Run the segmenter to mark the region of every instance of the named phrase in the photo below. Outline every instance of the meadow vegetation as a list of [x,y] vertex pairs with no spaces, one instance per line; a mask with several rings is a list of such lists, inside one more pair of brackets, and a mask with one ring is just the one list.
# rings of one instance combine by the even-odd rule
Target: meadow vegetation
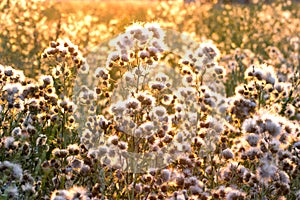
[[197,0],[188,4],[181,1],[142,2],[130,1],[122,4],[114,2],[99,2],[91,7],[92,2],[62,1],[2,0],[0,6],[0,199],[49,199],[53,200],[98,199],[168,199],[172,200],[213,199],[241,200],[252,199],[269,200],[300,199],[300,20],[299,3],[291,1],[253,2],[249,4],[208,2]]

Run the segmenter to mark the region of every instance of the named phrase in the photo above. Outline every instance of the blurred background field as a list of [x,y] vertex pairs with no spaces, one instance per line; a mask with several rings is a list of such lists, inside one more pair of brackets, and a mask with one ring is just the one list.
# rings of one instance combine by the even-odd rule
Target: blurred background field
[[138,21],[158,21],[162,27],[182,32],[187,32],[194,36],[195,40],[211,39],[223,53],[228,53],[237,48],[248,49],[268,59],[267,47],[276,46],[284,56],[288,56],[289,44],[292,37],[299,35],[299,3],[295,1],[263,1],[244,3],[238,1],[225,3],[225,1],[213,2],[197,1],[189,4],[182,1],[86,1],[21,1],[17,3],[10,3],[12,7],[9,7],[9,1],[3,0],[1,4],[1,30],[0,37],[1,47],[0,51],[1,61],[10,65],[27,69],[32,69],[32,71],[25,70],[25,73],[34,75],[39,74],[36,67],[41,68],[39,59],[42,51],[48,46],[49,42],[58,38],[69,38],[74,44],[78,45],[80,49],[85,55],[95,46],[99,45],[102,41],[123,31],[126,26]]

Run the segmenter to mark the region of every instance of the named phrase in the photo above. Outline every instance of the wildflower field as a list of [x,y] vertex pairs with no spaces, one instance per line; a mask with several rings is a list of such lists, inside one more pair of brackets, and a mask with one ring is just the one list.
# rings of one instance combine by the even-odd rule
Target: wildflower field
[[300,200],[300,2],[293,0],[208,1],[202,0],[144,1],[8,0],[0,0],[0,199],[25,200],[37,199],[50,200],[100,200],[104,199],[179,200]]

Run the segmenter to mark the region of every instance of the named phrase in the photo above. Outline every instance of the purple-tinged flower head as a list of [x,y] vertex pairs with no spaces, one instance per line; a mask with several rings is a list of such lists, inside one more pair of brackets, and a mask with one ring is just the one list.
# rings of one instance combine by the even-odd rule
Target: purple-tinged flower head
[[260,136],[257,134],[251,133],[247,133],[245,136],[246,141],[247,141],[250,146],[255,147],[257,146],[260,139]]
[[260,64],[262,65],[252,65],[246,69],[245,74],[246,81],[247,80],[253,80],[262,81],[262,80],[266,81],[267,84],[270,84],[274,86],[278,81],[277,78],[275,71],[273,67],[265,64]]
[[10,179],[21,180],[23,176],[23,170],[21,166],[21,165],[14,163],[13,163],[9,161],[3,161],[5,162],[0,162],[0,169],[5,170],[10,170],[10,172],[8,174],[12,175],[10,177]]
[[222,151],[222,155],[226,160],[234,158],[234,155],[231,149],[228,148]]
[[275,159],[273,159],[271,154],[266,154],[260,159],[260,163],[257,172],[258,173],[257,175],[262,179],[260,180],[268,182],[275,174],[277,172],[278,168],[275,162],[276,162]]

